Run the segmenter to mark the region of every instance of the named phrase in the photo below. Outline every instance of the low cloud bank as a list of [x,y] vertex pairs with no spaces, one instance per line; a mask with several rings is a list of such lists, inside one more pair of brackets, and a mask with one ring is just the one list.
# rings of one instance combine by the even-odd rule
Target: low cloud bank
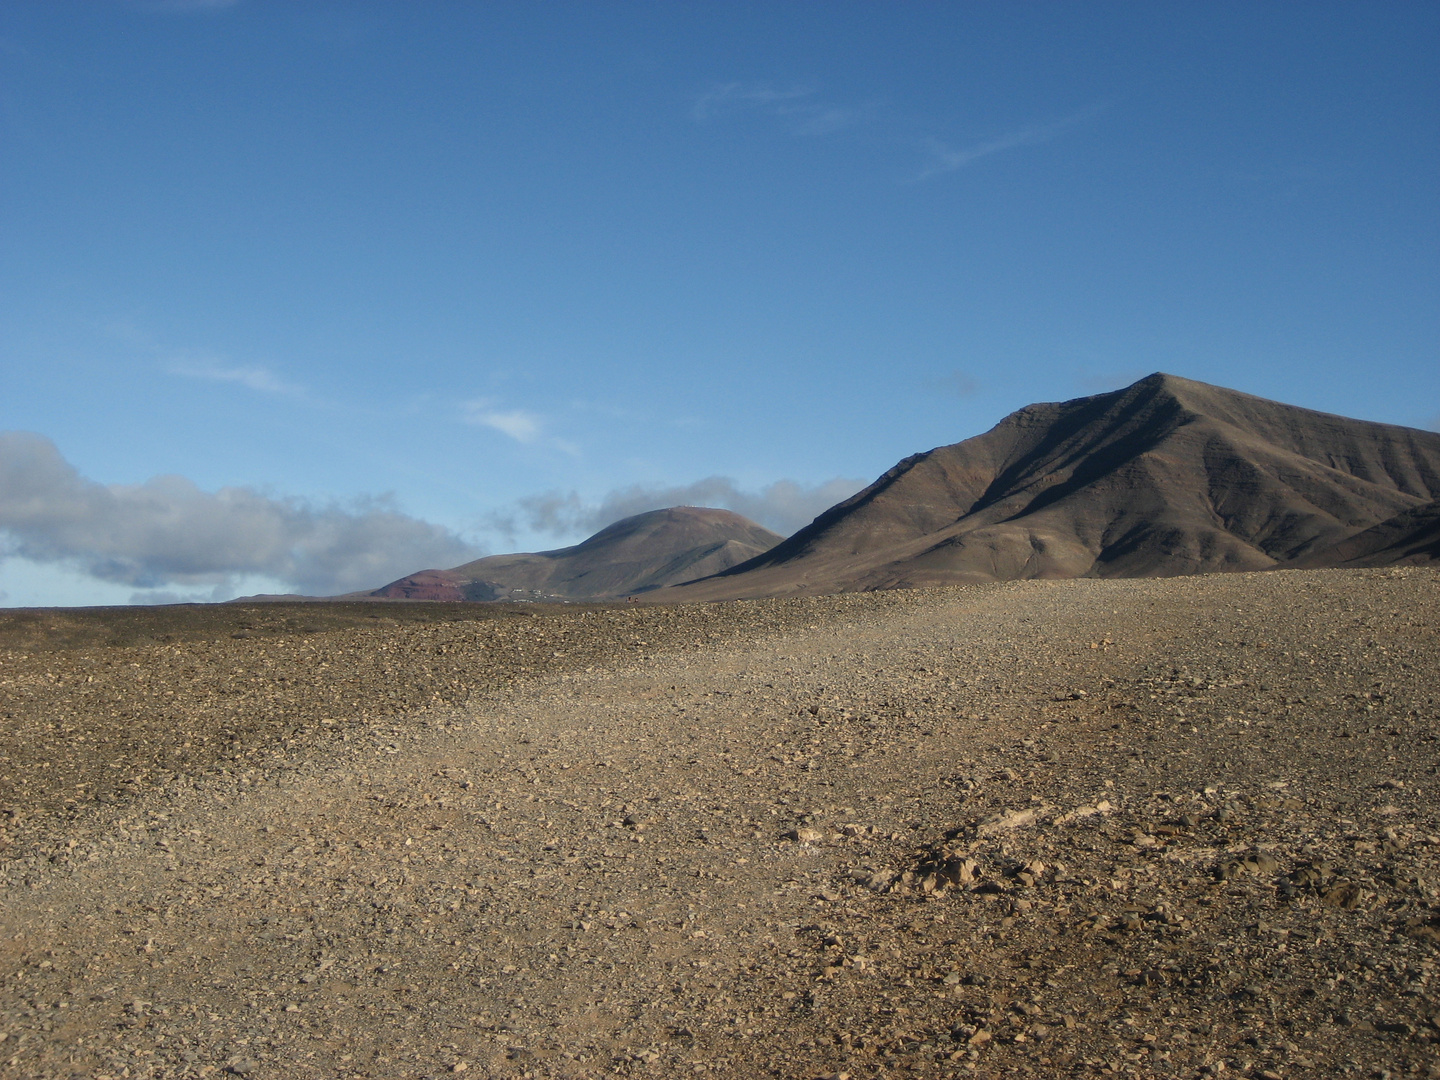
[[840,477],[815,486],[805,486],[790,480],[779,480],[755,492],[742,490],[730,478],[715,476],[682,486],[666,487],[633,486],[609,492],[599,503],[587,503],[576,493],[552,492],[519,500],[515,511],[494,515],[489,523],[497,532],[512,538],[522,529],[563,538],[581,538],[620,519],[652,510],[681,505],[728,508],[774,531],[787,536],[808,524],[820,513],[864,487],[867,481]]
[[29,432],[0,432],[0,554],[71,566],[99,580],[145,589],[210,586],[221,592],[237,579],[262,574],[304,594],[325,595],[376,587],[422,567],[450,567],[477,557],[482,553],[447,529],[400,513],[387,496],[343,504],[316,505],[298,498],[274,498],[248,488],[227,488],[211,493],[178,476],[157,477],[139,485],[104,485],[81,476],[48,438]]

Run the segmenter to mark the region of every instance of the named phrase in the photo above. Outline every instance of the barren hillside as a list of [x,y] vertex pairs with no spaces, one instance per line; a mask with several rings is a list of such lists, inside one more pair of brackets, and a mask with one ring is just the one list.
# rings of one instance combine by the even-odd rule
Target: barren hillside
[[757,556],[781,541],[782,537],[729,510],[683,506],[647,512],[614,522],[576,546],[549,551],[489,556],[448,570],[426,570],[404,577],[369,594],[374,598],[453,601],[613,599],[715,574]]
[[1027,405],[978,437],[906,458],[869,486],[763,554],[708,579],[657,595],[655,599],[696,600],[823,593],[1036,578],[1159,576],[1264,569],[1306,558],[1305,566],[1336,565],[1335,544],[1440,497],[1440,433],[1373,423],[1308,410],[1157,372],[1122,390],[1066,402]]

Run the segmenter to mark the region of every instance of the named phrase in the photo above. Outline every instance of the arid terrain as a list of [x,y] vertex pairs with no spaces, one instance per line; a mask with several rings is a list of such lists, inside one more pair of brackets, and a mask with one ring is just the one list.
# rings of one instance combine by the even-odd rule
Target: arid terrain
[[1440,571],[1406,567],[1114,580],[1019,581],[922,590],[675,606],[323,604],[0,614],[0,1074],[9,1077],[710,1077],[1440,1077]]

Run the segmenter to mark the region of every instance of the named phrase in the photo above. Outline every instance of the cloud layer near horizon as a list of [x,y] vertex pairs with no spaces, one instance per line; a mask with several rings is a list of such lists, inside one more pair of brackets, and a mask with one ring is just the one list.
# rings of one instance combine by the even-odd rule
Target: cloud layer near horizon
[[482,553],[447,529],[400,513],[387,498],[370,498],[351,505],[315,505],[300,499],[268,496],[249,488],[225,488],[207,493],[182,476],[161,476],[139,485],[104,485],[81,476],[50,440],[33,432],[0,432],[0,555],[15,555],[38,562],[70,565],[100,580],[148,589],[170,586],[224,586],[246,576],[270,577],[303,594],[326,595],[375,587],[425,566],[455,566]]
[[517,512],[493,516],[490,523],[497,531],[513,537],[518,528],[562,538],[576,538],[593,533],[618,520],[652,510],[684,505],[730,509],[786,537],[809,523],[820,513],[864,487],[867,481],[840,477],[809,488],[790,480],[779,480],[755,492],[742,490],[728,477],[712,476],[684,486],[647,487],[638,485],[611,491],[598,504],[585,502],[577,493],[552,492],[519,500]]

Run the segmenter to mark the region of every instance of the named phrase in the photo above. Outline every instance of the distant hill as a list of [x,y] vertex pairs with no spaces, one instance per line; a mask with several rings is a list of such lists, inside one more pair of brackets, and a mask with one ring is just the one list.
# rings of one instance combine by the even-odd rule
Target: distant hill
[[593,600],[618,598],[713,574],[757,556],[781,541],[782,537],[731,511],[710,508],[676,507],[644,513],[615,522],[576,546],[551,551],[490,556],[447,570],[426,570],[409,575],[361,597],[447,601],[540,600]]
[[[1157,372],[1115,393],[1023,407],[980,436],[904,459],[863,491],[821,514],[812,524],[751,560],[653,598],[677,601],[911,587],[1020,578],[1131,577],[1256,570],[1285,565],[1338,565],[1350,540],[1377,558],[1404,532],[1407,512],[1417,512],[1416,526],[1434,528],[1434,511],[1422,509],[1440,497],[1440,434],[1320,413]],[[1364,541],[1358,535],[1393,520],[1396,524]]]

